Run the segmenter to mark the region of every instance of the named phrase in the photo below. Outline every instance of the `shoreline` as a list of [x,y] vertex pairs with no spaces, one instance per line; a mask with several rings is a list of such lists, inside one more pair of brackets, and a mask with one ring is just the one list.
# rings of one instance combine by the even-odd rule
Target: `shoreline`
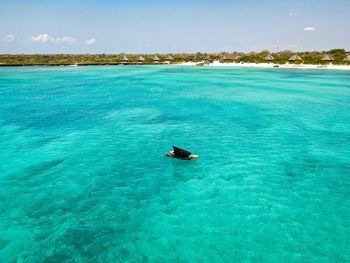
[[198,65],[198,63],[192,62],[186,62],[177,64],[177,65],[190,66],[216,67],[236,67],[257,68],[267,68],[288,69],[311,69],[332,70],[350,70],[350,65],[336,65],[330,64],[326,65],[308,64],[285,64],[263,63],[233,63],[235,62],[228,63],[224,63],[217,61],[212,62],[212,63],[204,65]]
[[33,66],[42,67],[74,67],[97,66],[116,66],[139,65],[164,65],[187,66],[191,66],[214,67],[235,67],[258,68],[266,68],[289,69],[310,69],[333,70],[341,70],[345,71],[350,70],[350,65],[336,65],[330,64],[326,65],[314,64],[291,64],[287,63],[285,64],[263,63],[236,63],[234,62],[224,63],[217,61],[213,61],[212,63],[206,64],[202,62],[191,62],[169,63],[98,63],[76,64],[0,64],[0,67],[29,67]]

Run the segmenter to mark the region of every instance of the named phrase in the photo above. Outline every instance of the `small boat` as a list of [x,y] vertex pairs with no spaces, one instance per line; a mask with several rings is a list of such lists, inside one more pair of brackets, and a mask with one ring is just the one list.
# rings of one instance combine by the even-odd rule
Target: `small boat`
[[173,147],[173,151],[167,152],[166,151],[165,156],[178,159],[185,160],[195,160],[199,158],[199,155],[195,155],[188,151],[184,149],[174,146]]

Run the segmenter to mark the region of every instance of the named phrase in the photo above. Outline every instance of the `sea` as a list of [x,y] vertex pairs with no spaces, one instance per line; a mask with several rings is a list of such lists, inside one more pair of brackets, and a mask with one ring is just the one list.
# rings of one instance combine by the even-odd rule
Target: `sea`
[[[152,66],[124,66],[48,67],[0,67],[0,262],[78,262],[236,262],[350,262],[350,72],[331,70],[241,68],[158,65]],[[175,145],[200,156],[198,160],[187,161],[164,157],[164,153],[171,150]]]

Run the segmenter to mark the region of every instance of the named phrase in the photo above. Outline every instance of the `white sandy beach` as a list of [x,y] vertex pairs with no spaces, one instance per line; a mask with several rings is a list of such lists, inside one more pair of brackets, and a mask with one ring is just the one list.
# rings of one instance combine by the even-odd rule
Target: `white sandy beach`
[[[333,64],[325,65],[303,64],[285,64],[263,63],[222,63],[218,61],[216,61],[204,66],[209,67],[245,67],[266,68],[278,68],[299,69],[318,69],[337,70],[350,70],[350,65],[331,65]],[[180,63],[177,65],[195,66],[199,63],[193,62],[183,62],[185,63]]]

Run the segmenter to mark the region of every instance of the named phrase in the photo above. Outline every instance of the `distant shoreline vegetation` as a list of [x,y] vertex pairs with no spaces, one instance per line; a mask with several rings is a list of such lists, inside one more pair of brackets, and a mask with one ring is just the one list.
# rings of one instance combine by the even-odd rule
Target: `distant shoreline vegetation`
[[69,65],[76,65],[80,66],[89,65],[113,65],[130,64],[134,65],[143,64],[173,64],[187,62],[192,62],[209,64],[215,61],[219,61],[223,63],[251,63],[300,64],[316,64],[325,65],[331,63],[335,65],[345,65],[350,64],[350,52],[343,49],[334,49],[327,51],[293,52],[288,50],[279,52],[270,52],[266,50],[259,52],[252,52],[248,53],[236,52],[206,53],[202,53],[198,52],[193,54],[180,53],[174,54],[87,54],[34,54],[30,55],[20,54],[16,55],[6,54],[0,54],[0,66],[34,66],[41,65],[46,66]]

